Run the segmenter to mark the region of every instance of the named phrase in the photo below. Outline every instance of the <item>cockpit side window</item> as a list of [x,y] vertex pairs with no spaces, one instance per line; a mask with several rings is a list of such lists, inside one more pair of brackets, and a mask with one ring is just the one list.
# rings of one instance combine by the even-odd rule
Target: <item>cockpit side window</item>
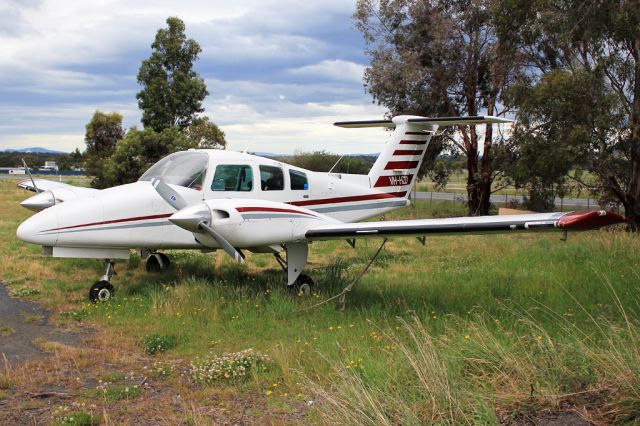
[[290,185],[292,190],[307,190],[309,189],[307,177],[305,173],[296,170],[290,169],[289,171],[290,181]]
[[211,188],[214,191],[251,191],[253,187],[253,172],[250,165],[217,165]]
[[140,177],[139,181],[149,181],[154,178],[167,183],[194,189],[201,190],[204,178],[207,170],[209,159],[208,154],[201,152],[179,152],[168,156],[160,160],[151,167]]
[[262,165],[258,168],[260,169],[261,187],[262,191],[280,190],[284,190],[284,175],[283,171],[280,167],[272,166],[268,166]]

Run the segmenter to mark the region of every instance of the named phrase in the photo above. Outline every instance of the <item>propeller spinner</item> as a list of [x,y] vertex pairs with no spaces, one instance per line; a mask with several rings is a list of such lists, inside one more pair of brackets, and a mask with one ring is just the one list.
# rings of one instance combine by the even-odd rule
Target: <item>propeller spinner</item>
[[212,222],[212,216],[209,207],[203,203],[189,206],[182,196],[167,184],[159,180],[155,179],[150,182],[158,193],[164,200],[178,211],[168,218],[169,220],[176,225],[195,234],[201,233],[205,233],[212,237],[224,251],[238,262],[244,263],[244,255],[239,251],[227,240],[211,226]]

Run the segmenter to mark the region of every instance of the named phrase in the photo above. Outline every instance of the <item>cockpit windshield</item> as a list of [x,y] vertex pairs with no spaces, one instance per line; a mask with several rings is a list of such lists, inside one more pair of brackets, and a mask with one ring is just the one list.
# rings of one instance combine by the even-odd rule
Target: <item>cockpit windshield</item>
[[166,183],[177,185],[198,190],[201,190],[207,169],[208,163],[208,154],[201,152],[178,152],[163,158],[151,167],[140,177],[139,181],[149,181],[153,178],[159,179]]

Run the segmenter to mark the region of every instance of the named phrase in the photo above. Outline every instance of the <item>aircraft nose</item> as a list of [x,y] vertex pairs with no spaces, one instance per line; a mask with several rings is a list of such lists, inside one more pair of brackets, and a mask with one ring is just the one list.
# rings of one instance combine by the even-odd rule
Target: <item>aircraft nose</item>
[[49,191],[46,191],[35,195],[27,199],[20,203],[20,205],[30,210],[35,211],[40,211],[50,207],[55,204],[55,199],[53,193]]
[[58,236],[58,230],[57,232],[58,223],[57,212],[49,210],[44,210],[34,215],[23,222],[18,228],[15,235],[21,240],[29,243],[47,246],[52,246],[56,244]]

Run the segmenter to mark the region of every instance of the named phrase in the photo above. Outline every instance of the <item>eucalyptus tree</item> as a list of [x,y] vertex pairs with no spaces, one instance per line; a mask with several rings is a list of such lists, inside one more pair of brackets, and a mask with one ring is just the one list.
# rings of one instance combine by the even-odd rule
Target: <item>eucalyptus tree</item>
[[529,139],[544,139],[556,147],[572,163],[571,167],[590,171],[596,181],[581,181],[597,194],[602,202],[614,201],[622,205],[634,231],[640,230],[640,8],[635,0],[596,0],[587,2],[575,0],[500,0],[501,17],[497,23],[500,40],[527,55],[529,76],[514,86],[513,105],[520,110],[519,124],[516,132]]
[[166,21],[168,27],[159,29],[152,45],[153,52],[150,57],[142,62],[137,77],[138,82],[144,87],[137,95],[139,108],[143,111],[142,122],[145,127],[149,127],[158,132],[170,127],[176,126],[183,130],[196,118],[197,114],[205,111],[201,103],[208,94],[204,81],[193,69],[194,63],[201,51],[200,45],[193,39],[186,37],[184,22],[176,17],[169,17]]
[[[426,116],[495,115],[499,116],[508,112],[501,101],[504,91],[519,74],[523,64],[519,52],[501,44],[495,28],[496,13],[495,0],[359,0],[354,17],[357,28],[363,33],[370,62],[364,76],[366,90],[371,93],[375,101],[389,109],[389,115],[414,114]],[[458,126],[457,135],[449,134],[444,136],[444,146],[459,150],[466,156],[468,205],[470,214],[488,215],[493,182],[502,171],[496,164],[496,151],[505,139],[490,124],[478,130],[475,126]]]

